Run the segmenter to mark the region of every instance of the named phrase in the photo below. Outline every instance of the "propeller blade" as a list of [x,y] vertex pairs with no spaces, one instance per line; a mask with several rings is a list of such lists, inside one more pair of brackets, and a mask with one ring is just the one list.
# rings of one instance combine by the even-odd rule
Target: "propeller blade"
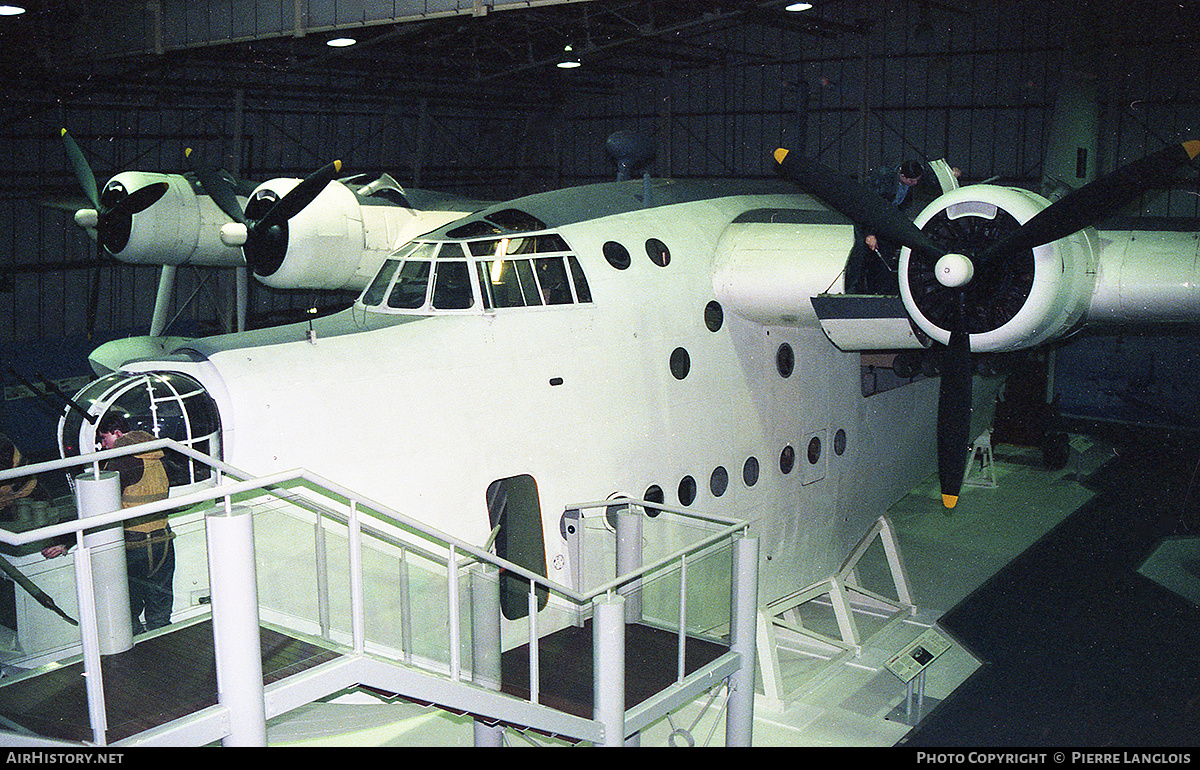
[[822,200],[870,233],[885,239],[931,256],[935,261],[947,252],[938,246],[895,207],[882,200],[880,196],[849,177],[838,173],[814,160],[781,148],[775,151],[774,156],[779,166],[778,171],[781,175]]
[[1162,187],[1166,179],[1182,166],[1191,162],[1200,152],[1200,139],[1171,145],[1122,167],[1081,187],[1048,206],[1029,220],[1009,237],[995,243],[977,255],[977,263],[986,263],[990,260],[1029,250],[1079,231],[1115,212],[1146,191]]
[[193,172],[215,204],[228,216],[235,222],[246,223],[244,212],[238,200],[233,186],[215,166],[200,162],[193,157],[193,151],[190,147],[186,149],[185,155]]
[[255,223],[255,229],[269,230],[273,226],[282,225],[310,204],[337,175],[341,168],[342,162],[338,160],[323,167],[304,179],[278,201],[266,214],[262,219]]
[[814,161],[779,148],[775,153],[780,174],[822,200],[870,233],[899,244],[937,260],[943,274],[939,279],[944,285],[957,287],[958,310],[944,357],[939,390],[937,439],[939,478],[945,508],[953,508],[957,501],[965,473],[970,429],[973,366],[970,349],[970,338],[963,286],[968,283],[974,268],[970,259],[963,255],[952,255],[955,259],[947,259],[948,252],[939,246],[897,209],[868,188]]
[[121,198],[113,208],[102,213],[104,217],[121,216],[131,216],[145,210],[161,199],[168,189],[168,182],[156,182],[138,189]]
[[95,177],[81,150],[72,138],[68,131],[64,128],[61,133],[67,155],[76,177],[94,208],[99,208],[99,193]]
[[951,509],[956,505],[965,473],[970,429],[973,366],[962,290],[959,290],[959,313],[943,358],[939,390],[937,435],[939,480],[944,507]]

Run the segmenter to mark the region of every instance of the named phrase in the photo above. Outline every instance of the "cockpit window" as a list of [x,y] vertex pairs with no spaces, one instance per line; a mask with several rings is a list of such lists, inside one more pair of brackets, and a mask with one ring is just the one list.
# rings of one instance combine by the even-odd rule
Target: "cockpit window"
[[436,274],[432,304],[435,309],[445,309],[458,310],[470,308],[474,303],[470,273],[466,261],[440,261],[436,262]]
[[506,209],[487,215],[486,219],[499,225],[507,230],[517,232],[545,230],[547,225],[535,217],[523,211],[516,209]]
[[481,237],[491,235],[497,235],[507,232],[528,232],[544,230],[548,227],[545,223],[526,212],[516,209],[504,209],[487,215],[482,219],[470,222],[447,233],[449,237],[457,239]]
[[387,303],[389,307],[399,309],[414,309],[424,306],[431,265],[429,261],[408,259],[404,262],[395,281]]
[[385,262],[360,299],[361,305],[411,311],[468,311],[480,301],[484,310],[542,306],[559,306],[593,302],[590,290],[579,262],[564,239],[556,233],[537,233],[501,238],[488,237],[466,241],[418,242],[406,246]]
[[388,259],[384,264],[364,293],[361,300],[364,305],[378,305],[382,300],[400,262],[395,259]]
[[590,303],[592,300],[589,288],[585,276],[577,259],[574,255],[568,255],[568,262],[575,288],[577,301],[581,303]]
[[570,304],[572,300],[571,291],[562,257],[544,258],[535,260],[538,278],[546,304],[556,305],[561,304]]

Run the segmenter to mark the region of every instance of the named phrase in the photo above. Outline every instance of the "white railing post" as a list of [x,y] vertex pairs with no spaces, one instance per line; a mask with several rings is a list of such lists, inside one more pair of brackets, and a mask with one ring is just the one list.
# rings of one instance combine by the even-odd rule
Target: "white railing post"
[[[132,649],[133,640],[123,525],[119,522],[84,534],[81,542],[92,555],[91,571],[95,585],[94,602],[99,653],[107,655]],[[94,471],[81,474],[75,478],[76,496],[80,519],[111,513],[121,509],[121,492],[118,474],[114,471]]]
[[448,623],[450,640],[449,659],[450,676],[453,681],[459,681],[461,676],[461,636],[459,612],[459,596],[457,550],[456,546],[450,545],[447,561],[447,571]]
[[265,712],[256,570],[252,513],[241,506],[226,507],[207,513],[205,520],[219,704],[229,710],[230,732],[221,742],[226,746],[266,746]]
[[352,634],[353,647],[355,654],[361,655],[365,649],[365,602],[362,570],[363,566],[361,524],[358,513],[357,502],[352,500],[350,504],[350,510],[348,522],[348,540],[350,595]]
[[530,585],[527,601],[529,665],[530,702],[537,705],[540,701],[540,657],[538,619],[538,606],[536,594],[536,585],[533,581],[529,581]]

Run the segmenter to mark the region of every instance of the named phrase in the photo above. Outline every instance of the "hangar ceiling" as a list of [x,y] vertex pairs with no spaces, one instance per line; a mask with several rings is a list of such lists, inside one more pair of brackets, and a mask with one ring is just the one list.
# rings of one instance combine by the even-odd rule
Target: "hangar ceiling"
[[[712,2],[708,0],[633,0],[513,2],[388,2],[383,10],[370,0],[357,3],[358,21],[295,26],[296,10],[303,6],[302,18],[335,22],[342,13],[337,0],[297,0],[294,8],[269,3],[191,2],[172,14],[171,0],[102,4],[80,0],[31,0],[31,11],[0,24],[0,66],[9,82],[43,87],[68,97],[99,89],[132,88],[152,77],[158,88],[203,88],[187,74],[201,69],[222,72],[226,87],[272,90],[283,76],[318,75],[336,89],[388,88],[403,93],[457,94],[474,101],[503,99],[533,102],[557,99],[563,89],[609,89],[614,77],[779,60],[779,52],[719,44],[713,33],[750,25],[821,37],[860,34],[871,27],[870,19],[843,19],[842,3],[834,13],[789,14],[780,0],[752,2]],[[558,66],[568,45],[587,64],[567,77]],[[353,47],[330,48],[326,41],[349,35],[358,41]]]

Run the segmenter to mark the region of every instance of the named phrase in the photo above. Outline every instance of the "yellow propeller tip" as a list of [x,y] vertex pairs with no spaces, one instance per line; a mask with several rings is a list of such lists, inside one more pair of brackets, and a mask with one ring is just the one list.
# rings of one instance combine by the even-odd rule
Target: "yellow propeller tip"
[[1195,159],[1199,153],[1200,155],[1200,140],[1191,140],[1183,143],[1183,146],[1190,159]]
[[62,128],[61,130],[60,128],[60,136],[65,136],[68,132],[66,128]]
[[958,500],[958,495],[951,495],[943,494],[942,497],[943,504],[945,508],[950,509],[954,508]]
[[783,148],[779,148],[775,150],[774,155],[776,162],[781,164],[789,153],[787,149]]
[[191,153],[193,152],[193,148],[187,147],[189,148],[185,148],[185,157],[190,157]]
[[335,160],[333,165],[336,171],[340,171],[342,166],[342,162],[339,160]]

